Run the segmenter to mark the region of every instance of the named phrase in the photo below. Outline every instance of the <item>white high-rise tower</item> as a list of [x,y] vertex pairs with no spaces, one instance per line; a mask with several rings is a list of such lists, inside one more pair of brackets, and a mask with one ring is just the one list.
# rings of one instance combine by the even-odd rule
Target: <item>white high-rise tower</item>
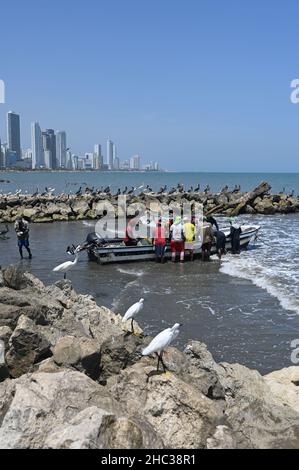
[[108,167],[111,171],[113,168],[113,143],[112,141],[108,139],[107,142],[107,161]]
[[34,122],[32,123],[31,124],[31,137],[32,159],[32,169],[39,168],[43,166],[44,166],[43,145],[42,138],[42,133],[39,125],[38,122]]
[[66,168],[67,161],[66,160],[66,151],[67,147],[66,138],[66,132],[64,131],[57,131],[56,136],[56,157],[57,163],[60,168]]

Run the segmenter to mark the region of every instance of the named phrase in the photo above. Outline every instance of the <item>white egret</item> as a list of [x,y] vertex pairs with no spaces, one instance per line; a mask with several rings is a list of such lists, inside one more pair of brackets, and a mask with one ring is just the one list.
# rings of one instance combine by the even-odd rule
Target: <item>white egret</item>
[[165,348],[166,348],[175,340],[179,333],[179,329],[182,324],[176,323],[170,328],[168,328],[159,333],[142,352],[142,355],[149,355],[155,353],[159,356],[158,357],[157,372],[159,369],[159,363],[161,362],[165,373],[166,367],[163,361],[163,352]]
[[74,253],[75,253],[75,257],[74,261],[67,261],[53,268],[53,271],[56,272],[63,272],[64,274],[64,279],[66,279],[66,274],[67,272],[75,267],[78,261],[79,255],[78,251],[79,251],[78,246],[77,248]]
[[143,307],[144,299],[142,298],[137,302],[135,303],[128,309],[123,317],[122,322],[124,322],[130,319],[131,319],[131,331],[134,335],[134,329],[133,325],[134,317],[141,311]]

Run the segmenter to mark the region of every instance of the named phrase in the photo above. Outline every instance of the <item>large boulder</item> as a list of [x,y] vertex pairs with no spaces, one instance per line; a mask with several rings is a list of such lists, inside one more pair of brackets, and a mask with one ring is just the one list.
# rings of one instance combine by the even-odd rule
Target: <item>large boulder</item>
[[99,377],[100,371],[100,352],[98,344],[95,340],[83,337],[79,338],[76,338],[72,336],[66,336],[59,340],[53,349],[53,358],[56,364],[66,367],[72,367],[85,373],[93,379],[95,380]]
[[158,448],[162,446],[161,440],[154,433],[149,423],[141,423],[124,415],[119,405],[109,394],[106,389],[95,382],[82,373],[68,370],[55,373],[48,373],[40,372],[24,375],[16,380],[8,380],[0,384],[0,448],[4,449],[29,448],[129,448]]
[[217,424],[220,424],[221,414],[213,400],[209,399],[194,386],[186,382],[176,375],[170,372],[165,374],[155,372],[155,367],[152,360],[147,357],[119,373],[117,383],[112,386],[111,391],[114,397],[125,409],[127,414],[149,422],[155,430],[157,436],[161,438],[166,448],[204,448],[208,437],[213,434]]
[[290,406],[294,409],[299,413],[299,366],[292,366],[276,371],[272,372],[268,374],[264,377],[273,395],[277,398],[286,406]]
[[6,355],[6,361],[11,377],[18,377],[26,372],[37,362],[51,355],[50,344],[46,337],[42,333],[40,328],[30,319],[24,315],[19,318],[17,326],[10,338],[8,351]]
[[[276,211],[276,207],[273,203],[273,201],[269,198],[262,198],[264,199],[260,199],[254,206],[254,210],[258,213],[270,215],[275,213]],[[255,201],[257,200],[256,198]]]
[[27,281],[22,270],[12,265],[2,269],[2,274],[4,285],[11,288],[16,290],[20,290],[26,287],[27,285]]
[[101,367],[100,383],[106,384],[107,379],[112,376],[118,374],[122,370],[138,361],[141,357],[141,352],[144,346],[142,338],[130,333],[112,336],[102,343],[101,350],[101,358],[100,369]]
[[237,443],[238,448],[299,448],[299,413],[292,406],[287,406],[273,394],[267,382],[257,371],[251,370],[239,364],[221,364],[225,372],[225,378],[224,383],[226,390],[226,407],[224,417],[224,422],[228,427],[234,431],[234,437]]

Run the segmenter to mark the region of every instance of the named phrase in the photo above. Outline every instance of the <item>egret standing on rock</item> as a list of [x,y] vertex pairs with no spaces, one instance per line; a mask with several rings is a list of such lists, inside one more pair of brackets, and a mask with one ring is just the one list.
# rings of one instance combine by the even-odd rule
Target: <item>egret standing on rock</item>
[[164,349],[168,347],[177,337],[179,333],[179,328],[183,324],[175,323],[172,328],[168,328],[159,333],[142,352],[142,355],[149,355],[155,353],[157,353],[158,356],[157,373],[159,369],[159,363],[161,362],[165,373],[166,367],[164,363],[162,358]]
[[78,248],[77,248],[74,253],[75,253],[75,257],[74,261],[68,261],[63,263],[59,265],[54,268],[53,269],[54,272],[63,272],[64,274],[64,279],[66,279],[66,274],[67,272],[75,267],[78,261],[79,254],[78,251],[79,251]]
[[126,312],[122,320],[122,322],[124,322],[130,319],[131,319],[131,331],[134,335],[134,329],[133,325],[134,317],[141,311],[143,307],[144,300],[142,297],[139,301],[139,302],[134,303]]

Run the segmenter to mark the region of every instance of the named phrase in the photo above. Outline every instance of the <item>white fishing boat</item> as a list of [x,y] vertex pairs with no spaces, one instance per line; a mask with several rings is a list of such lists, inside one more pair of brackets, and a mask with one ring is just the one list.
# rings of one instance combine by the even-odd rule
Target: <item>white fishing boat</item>
[[[100,264],[116,263],[155,260],[155,249],[154,245],[145,239],[130,241],[130,246],[120,239],[107,240],[97,237],[94,232],[87,237],[85,248],[91,261],[95,261]],[[240,244],[240,249],[246,249],[251,240],[256,239],[260,228],[258,225],[241,225]],[[226,235],[226,249],[231,251],[231,245],[230,228],[226,228],[221,230]],[[197,257],[201,255],[201,240],[194,240],[194,256]],[[166,244],[165,258],[171,258],[171,253],[170,244]],[[216,243],[214,243],[212,247],[212,254],[216,254]]]

